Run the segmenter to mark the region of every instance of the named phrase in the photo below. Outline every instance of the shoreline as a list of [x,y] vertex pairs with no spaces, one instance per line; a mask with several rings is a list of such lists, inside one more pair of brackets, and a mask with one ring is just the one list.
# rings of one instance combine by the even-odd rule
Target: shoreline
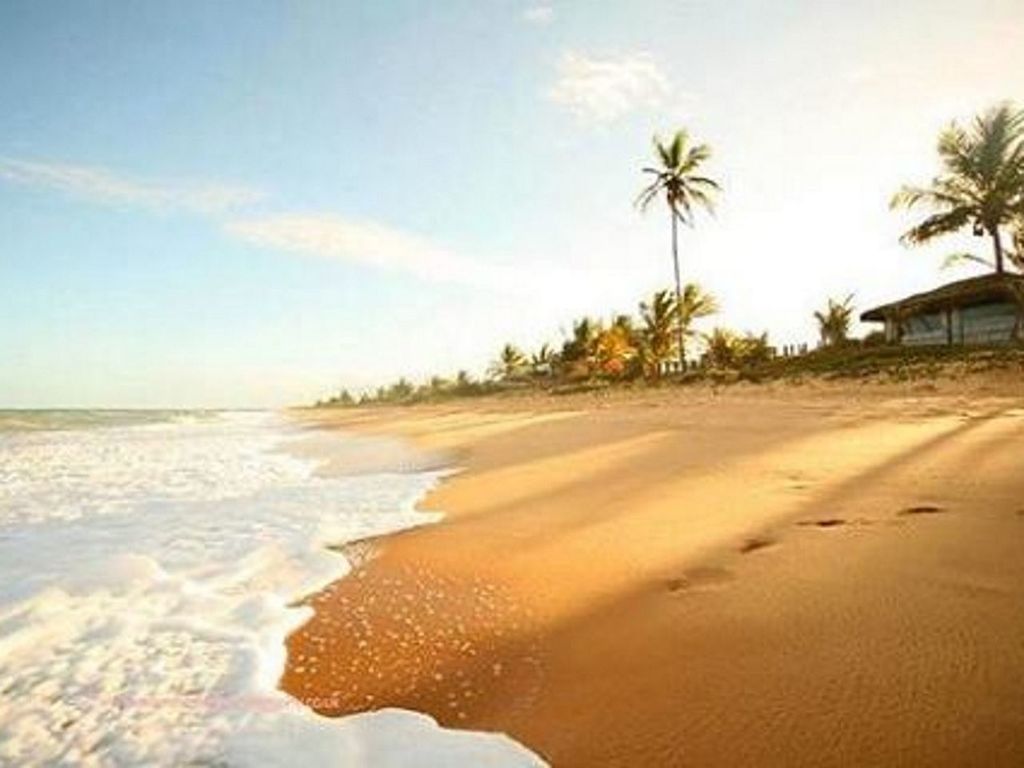
[[[1024,619],[1011,606],[1024,595],[1024,573],[1011,543],[1022,534],[1024,487],[1009,459],[1024,438],[1021,397],[992,398],[990,388],[959,384],[937,392],[877,391],[847,383],[829,387],[746,389],[714,394],[666,390],[606,398],[522,398],[300,414],[302,420],[358,433],[395,435],[456,458],[463,471],[447,477],[417,508],[446,513],[441,522],[375,540],[373,556],[309,601],[315,617],[288,639],[289,660],[281,688],[293,693],[340,693],[330,716],[393,706],[426,712],[448,727],[504,732],[555,765],[884,763],[903,758],[905,764],[1014,764],[1024,757],[1024,709],[1013,693],[1024,681],[1023,653],[1009,640],[1024,631]],[[297,669],[313,651],[330,661],[312,678]],[[976,470],[961,476],[954,471],[964,460]]]

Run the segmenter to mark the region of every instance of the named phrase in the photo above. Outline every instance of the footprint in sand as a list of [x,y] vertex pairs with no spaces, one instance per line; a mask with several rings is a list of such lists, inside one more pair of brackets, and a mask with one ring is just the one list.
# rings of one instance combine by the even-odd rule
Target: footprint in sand
[[726,582],[734,578],[732,572],[720,567],[707,566],[694,568],[687,571],[680,577],[673,578],[666,580],[665,587],[671,593],[677,593],[704,586],[709,586]]
[[940,506],[929,504],[924,504],[908,507],[903,509],[898,512],[898,515],[903,516],[930,514],[935,514],[945,512],[944,508]]
[[799,521],[796,525],[803,526],[807,526],[825,528],[839,527],[847,524],[848,521],[842,518],[825,518],[821,519]]
[[747,538],[741,545],[738,551],[742,554],[747,554],[762,549],[766,548],[775,544],[776,540],[767,536],[758,536]]

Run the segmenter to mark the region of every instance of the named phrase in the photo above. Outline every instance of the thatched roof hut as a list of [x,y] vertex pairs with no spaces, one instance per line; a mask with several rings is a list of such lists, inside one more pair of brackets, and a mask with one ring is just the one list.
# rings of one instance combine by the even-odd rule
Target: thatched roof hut
[[986,275],[959,281],[868,310],[860,316],[864,322],[885,322],[887,341],[911,345],[1004,343],[1024,338],[1024,275],[1003,273]]

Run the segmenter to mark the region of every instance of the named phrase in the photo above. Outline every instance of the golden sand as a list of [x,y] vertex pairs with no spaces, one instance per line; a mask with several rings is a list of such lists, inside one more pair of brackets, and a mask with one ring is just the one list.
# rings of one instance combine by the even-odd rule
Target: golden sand
[[364,556],[352,574],[311,599],[316,616],[290,638],[283,688],[329,715],[395,706],[428,712],[447,726],[506,732],[558,766],[1024,765],[1024,398],[1004,383],[926,392],[857,386],[669,390],[604,398],[485,400],[439,406],[318,413],[313,418],[344,429],[407,436],[423,448],[448,452],[463,471],[443,483],[422,506],[446,512],[443,522],[390,537],[355,552]]

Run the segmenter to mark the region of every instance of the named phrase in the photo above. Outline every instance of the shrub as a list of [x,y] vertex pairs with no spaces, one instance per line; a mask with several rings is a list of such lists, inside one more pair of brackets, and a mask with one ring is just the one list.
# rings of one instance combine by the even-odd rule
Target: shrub
[[773,356],[773,351],[769,344],[766,332],[760,335],[748,333],[742,336],[728,329],[718,327],[705,337],[706,350],[701,363],[707,367],[725,369],[739,369],[760,365],[769,361]]
[[861,346],[868,348],[875,348],[887,345],[887,340],[885,332],[880,330],[876,330],[868,333],[861,341]]

